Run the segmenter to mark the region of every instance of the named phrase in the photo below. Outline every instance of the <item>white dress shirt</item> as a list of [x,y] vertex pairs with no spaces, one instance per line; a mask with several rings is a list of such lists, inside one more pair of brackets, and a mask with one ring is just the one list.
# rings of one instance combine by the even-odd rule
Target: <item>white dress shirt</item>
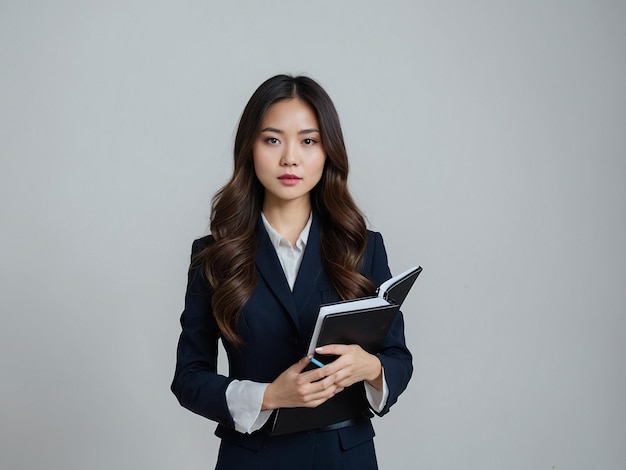
[[[235,380],[227,386],[226,395],[227,404],[234,421],[236,430],[243,433],[251,433],[261,428],[269,418],[273,410],[261,410],[265,389],[270,384],[243,380]],[[312,215],[310,215],[308,221],[294,245],[276,231],[262,213],[262,220],[271,242],[275,249],[289,286],[293,290],[298,271],[303,257],[312,221]],[[379,391],[365,382],[366,396],[370,405],[375,411],[380,412],[386,403],[388,395],[388,390],[383,371],[383,390]]]

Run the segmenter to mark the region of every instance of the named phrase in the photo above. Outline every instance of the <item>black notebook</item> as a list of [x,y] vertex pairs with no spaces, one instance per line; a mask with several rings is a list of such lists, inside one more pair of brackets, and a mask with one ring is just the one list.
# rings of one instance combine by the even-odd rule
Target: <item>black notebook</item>
[[[421,266],[408,270],[384,282],[379,288],[376,296],[329,304],[321,306],[309,345],[308,354],[313,355],[316,347],[328,344],[358,344],[369,353],[374,354],[379,351],[398,312],[409,291],[422,270]],[[276,411],[271,430],[271,435],[276,435],[316,429],[344,421],[372,416],[366,397],[363,384],[359,383],[351,386],[316,408],[281,408]],[[334,357],[315,355],[316,359],[323,363],[331,362]]]

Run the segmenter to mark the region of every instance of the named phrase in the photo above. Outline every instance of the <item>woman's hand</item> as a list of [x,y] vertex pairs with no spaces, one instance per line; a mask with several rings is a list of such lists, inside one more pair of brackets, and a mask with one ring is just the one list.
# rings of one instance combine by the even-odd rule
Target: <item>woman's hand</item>
[[383,389],[382,378],[382,365],[377,356],[368,353],[357,345],[345,345],[336,344],[332,345],[327,345],[316,349],[316,353],[324,355],[332,355],[339,356],[336,360],[326,365],[320,369],[327,378],[334,377],[334,383],[338,386],[344,388],[363,380],[367,381],[372,386],[379,391]]
[[344,387],[336,383],[336,376],[327,373],[326,367],[318,368],[305,372],[301,372],[310,363],[309,357],[305,357],[285,371],[270,384],[266,388],[263,399],[262,410],[273,409],[283,407],[316,407],[343,390]]

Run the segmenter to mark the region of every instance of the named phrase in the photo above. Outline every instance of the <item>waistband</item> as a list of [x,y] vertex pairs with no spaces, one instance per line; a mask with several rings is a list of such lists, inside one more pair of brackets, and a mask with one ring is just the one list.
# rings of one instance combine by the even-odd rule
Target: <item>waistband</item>
[[340,429],[351,426],[366,422],[369,419],[365,418],[359,418],[355,419],[351,419],[328,425],[321,428],[314,430],[317,432],[330,431]]

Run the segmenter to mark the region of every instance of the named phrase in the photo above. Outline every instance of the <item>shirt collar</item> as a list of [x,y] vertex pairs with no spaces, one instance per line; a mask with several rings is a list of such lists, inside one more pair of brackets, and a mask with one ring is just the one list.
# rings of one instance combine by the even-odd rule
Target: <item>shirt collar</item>
[[[261,213],[262,220],[271,242],[276,251],[280,247],[281,243],[290,247],[292,246],[290,242],[273,228],[268,221],[263,213]],[[305,226],[296,241],[296,247],[303,251],[306,246],[312,222],[312,213],[310,213],[308,220]]]

